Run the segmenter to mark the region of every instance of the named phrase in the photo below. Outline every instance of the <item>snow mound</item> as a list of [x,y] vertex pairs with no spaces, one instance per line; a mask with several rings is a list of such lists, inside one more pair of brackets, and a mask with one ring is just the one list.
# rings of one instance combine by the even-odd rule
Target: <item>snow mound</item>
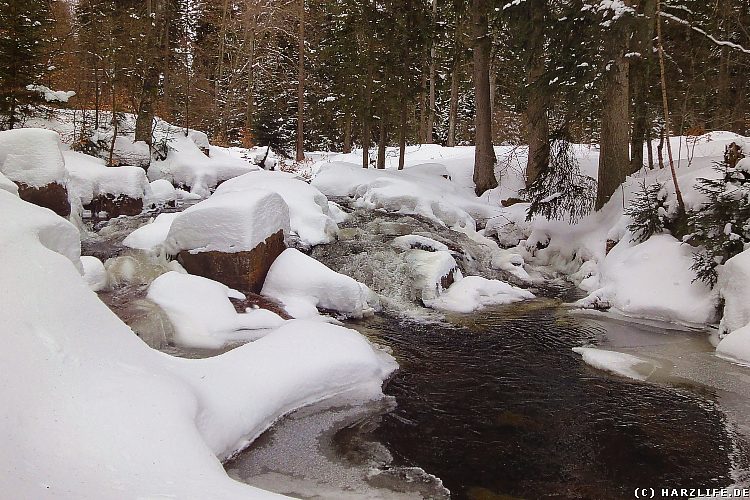
[[144,201],[144,204],[149,205],[162,205],[176,201],[179,197],[177,191],[171,183],[163,178],[149,183],[149,193],[147,197]]
[[186,249],[192,253],[215,251],[230,253],[251,250],[281,229],[286,237],[289,232],[289,208],[277,193],[256,189],[215,195],[186,209],[173,220],[165,242],[165,249],[174,255]]
[[[609,252],[601,266],[601,283],[603,287],[592,292],[601,301],[605,301],[626,316],[687,323],[709,323],[715,314],[715,294],[701,282],[694,281],[695,277],[691,270],[693,250],[667,234],[653,235],[649,240],[635,245],[629,242],[628,234]],[[581,305],[588,301],[583,299]]]
[[148,176],[150,180],[164,179],[176,186],[188,187],[192,193],[207,197],[212,189],[222,182],[257,169],[257,167],[245,161],[235,158],[218,148],[210,148],[211,156],[207,156],[200,150],[208,147],[207,140],[201,132],[190,131],[186,137],[183,130],[160,121],[156,132],[167,140],[169,151],[165,160],[151,162],[148,172]]
[[339,393],[364,398],[380,398],[382,382],[396,366],[392,357],[374,350],[367,340],[353,330],[317,322],[291,321],[260,340],[208,359],[177,359],[149,348],[96,297],[80,274],[78,231],[74,226],[46,209],[34,206],[0,190],[0,292],[3,382],[0,386],[0,441],[0,461],[8,466],[8,473],[0,475],[0,489],[14,498],[154,498],[271,499],[283,497],[229,479],[219,462],[248,444],[285,413]]
[[143,199],[150,190],[149,183],[143,168],[130,166],[114,167],[107,167],[103,159],[94,157],[73,151],[64,152],[65,164],[69,174],[69,180],[68,187],[72,195],[80,199],[83,205],[90,203],[94,197],[102,195],[111,195],[116,198],[121,195],[136,199]]
[[416,235],[406,235],[402,236],[399,236],[393,239],[392,244],[395,247],[404,250],[417,249],[431,251],[449,251],[449,248],[444,244],[433,239],[427,237]]
[[294,249],[288,248],[273,263],[266,278],[261,294],[281,301],[290,315],[296,318],[310,318],[318,315],[318,309],[330,310],[351,318],[359,318],[371,314],[379,307],[379,301],[376,295],[365,285],[348,276],[335,272],[320,262]]
[[60,136],[55,132],[49,130],[33,128],[26,128],[4,131],[0,132],[0,172],[9,179],[17,183],[22,183],[34,187],[41,187],[54,182],[64,184],[66,177],[65,162],[60,147]]
[[436,309],[463,313],[467,313],[490,306],[506,304],[523,300],[535,298],[532,293],[499,280],[492,280],[477,276],[467,276],[453,283],[449,288],[434,299],[424,302],[427,306]]
[[731,332],[722,339],[716,347],[716,351],[719,356],[750,365],[750,325],[746,325]]
[[67,103],[71,97],[76,95],[76,91],[55,91],[43,85],[35,85],[31,84],[26,86],[27,90],[38,93],[48,102],[60,102]]
[[9,179],[0,171],[0,189],[8,192],[17,196],[18,196],[18,186],[14,182]]
[[160,214],[148,224],[144,225],[130,233],[123,241],[123,245],[130,248],[142,250],[153,250],[157,247],[164,244],[173,221],[181,214],[180,213],[164,213]]
[[425,175],[417,169],[416,174],[411,174],[408,169],[401,171],[390,169],[386,170],[364,169],[345,162],[332,162],[318,165],[318,173],[311,183],[327,196],[348,196],[354,198],[358,206],[373,209],[382,209],[399,213],[420,215],[447,227],[465,227],[476,230],[477,221],[485,221],[502,212],[500,208],[484,203],[474,195],[473,189],[435,175]]
[[83,268],[83,277],[91,289],[96,292],[105,289],[108,284],[108,279],[107,272],[102,262],[98,258],[91,256],[83,256],[80,258]]
[[284,323],[283,319],[273,312],[261,309],[250,310],[245,313],[237,313],[229,298],[245,299],[243,294],[218,282],[202,277],[170,271],[156,278],[149,287],[147,296],[166,312],[175,329],[177,343],[188,347],[217,348],[232,342],[256,340]]
[[418,299],[427,304],[438,297],[444,290],[443,282],[451,276],[456,280],[460,279],[462,275],[453,256],[448,251],[437,251],[433,252],[415,249],[407,252],[406,259],[413,281],[413,286],[418,292]]
[[720,333],[729,333],[744,327],[750,323],[750,250],[746,250],[726,261],[724,265],[719,268],[719,275],[716,288],[724,302],[724,310],[720,325]]
[[637,357],[624,353],[594,348],[584,347],[575,347],[571,350],[581,355],[584,362],[594,368],[628,378],[636,380],[646,380],[651,372],[655,368],[651,364]]
[[257,171],[224,182],[217,189],[214,195],[243,192],[252,189],[262,189],[274,192],[281,196],[289,207],[290,223],[291,231],[299,236],[300,241],[307,246],[311,246],[328,243],[335,240],[338,229],[337,224],[330,212],[327,198],[316,188],[288,174],[275,172]]

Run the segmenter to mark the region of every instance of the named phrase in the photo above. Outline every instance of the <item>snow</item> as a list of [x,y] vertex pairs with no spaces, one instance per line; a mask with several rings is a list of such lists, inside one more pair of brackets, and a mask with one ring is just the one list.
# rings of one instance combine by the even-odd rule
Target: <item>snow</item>
[[237,313],[229,298],[245,299],[243,294],[218,282],[202,277],[170,271],[156,278],[149,287],[147,297],[161,307],[167,314],[174,327],[176,335],[174,341],[182,346],[205,348],[219,348],[231,342],[255,340],[263,336],[284,323],[283,319],[273,312],[262,309],[251,309],[244,313]]
[[452,274],[455,279],[460,279],[462,275],[453,256],[448,251],[437,251],[433,252],[423,250],[415,249],[407,252],[406,261],[409,266],[415,289],[420,291],[419,297],[425,305],[428,305],[443,292],[443,286],[441,281]]
[[716,288],[724,304],[723,316],[720,325],[720,333],[729,333],[744,327],[750,323],[750,250],[746,250],[726,261],[724,265],[719,268],[719,274]]
[[178,196],[177,192],[173,185],[168,180],[160,179],[149,183],[149,194],[145,202],[148,205],[163,205],[177,200]]
[[108,285],[108,279],[107,272],[102,262],[98,258],[91,256],[81,256],[80,260],[83,267],[83,277],[88,284],[92,291],[98,292],[105,289]]
[[39,93],[47,102],[60,102],[67,103],[71,97],[76,95],[76,91],[54,91],[47,87],[42,85],[30,85],[26,85],[26,89],[30,91]]
[[213,498],[282,498],[229,479],[219,461],[248,444],[285,413],[336,394],[348,394],[362,398],[381,398],[381,383],[396,366],[391,356],[375,351],[363,337],[350,329],[317,322],[291,321],[261,339],[209,359],[177,359],[149,348],[99,300],[80,274],[78,230],[48,210],[27,203],[4,191],[0,191],[0,288],[3,382],[0,386],[0,438],[3,444],[0,455],[6,473],[0,476],[0,489],[15,498]]
[[17,196],[18,194],[18,186],[14,182],[9,179],[0,171],[0,189],[4,190],[8,192]]
[[251,250],[271,236],[279,231],[283,231],[285,236],[289,233],[289,210],[283,199],[277,193],[258,189],[248,190],[215,195],[188,208],[173,220],[165,242],[166,251],[173,255],[185,250],[195,253],[213,251],[232,253]]
[[221,182],[257,169],[257,167],[245,161],[233,157],[221,148],[210,147],[210,156],[206,156],[199,147],[207,148],[208,139],[202,134],[191,130],[186,137],[183,129],[171,126],[163,122],[159,122],[158,133],[167,139],[170,150],[165,161],[152,161],[148,171],[148,176],[150,180],[164,179],[176,186],[189,186],[192,193],[205,197]]
[[750,323],[731,332],[722,339],[718,344],[716,348],[717,355],[741,363],[750,364]]
[[149,223],[131,232],[123,241],[123,245],[130,248],[149,251],[154,250],[163,244],[167,238],[172,223],[181,213],[164,213],[160,214]]
[[393,246],[402,250],[418,249],[430,251],[449,251],[449,248],[444,244],[430,238],[418,235],[405,235],[403,236],[399,236],[393,239],[392,244]]
[[575,347],[571,349],[582,356],[584,362],[594,368],[628,378],[636,380],[647,380],[649,373],[644,373],[646,370],[653,371],[653,366],[649,363],[639,358],[629,354],[589,347]]
[[601,266],[601,290],[594,291],[624,316],[690,323],[709,323],[714,316],[715,297],[707,286],[695,280],[695,275],[691,270],[693,250],[667,234],[659,234],[640,244],[631,244],[628,235],[619,242],[606,257]]
[[333,311],[350,318],[360,318],[373,313],[379,306],[379,301],[376,295],[365,285],[348,276],[335,272],[323,264],[295,249],[288,248],[273,263],[266,278],[261,294],[279,300],[290,315],[296,318],[311,318],[318,315],[318,308]]
[[48,130],[32,128],[17,129],[0,132],[0,172],[6,177],[16,183],[22,183],[34,187],[41,187],[54,182],[64,184],[66,177],[65,162],[61,150],[60,138],[58,134]]
[[110,195],[116,198],[121,195],[136,199],[143,199],[150,190],[149,183],[145,172],[142,168],[133,166],[107,167],[103,159],[73,151],[65,151],[63,155],[65,159],[65,166],[69,174],[69,180],[68,185],[70,193],[81,200],[84,205],[90,203],[94,197],[102,195]]
[[239,193],[252,189],[262,189],[274,192],[283,198],[289,208],[290,224],[291,231],[298,236],[301,242],[307,246],[329,243],[335,240],[338,229],[337,224],[330,212],[327,198],[318,189],[291,175],[280,172],[257,171],[226,181],[217,188],[215,195],[221,195],[229,193]]
[[453,283],[449,288],[434,299],[428,301],[424,304],[431,308],[462,313],[469,313],[490,306],[506,304],[535,297],[531,292],[511,285],[502,281],[489,279],[477,276],[467,276]]

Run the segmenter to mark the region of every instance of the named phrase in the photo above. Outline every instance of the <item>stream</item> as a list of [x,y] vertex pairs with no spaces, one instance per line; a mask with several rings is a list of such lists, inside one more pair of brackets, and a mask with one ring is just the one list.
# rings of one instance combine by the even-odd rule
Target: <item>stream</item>
[[[716,358],[704,332],[679,331],[661,324],[635,323],[605,315],[575,311],[567,305],[580,296],[574,287],[556,278],[532,289],[539,298],[467,314],[441,315],[421,307],[410,284],[402,255],[388,244],[396,235],[413,234],[425,235],[449,246],[464,274],[511,280],[510,276],[491,269],[484,247],[465,236],[416,217],[348,209],[351,213],[338,242],[314,248],[311,255],[332,268],[367,284],[383,297],[383,312],[372,318],[345,323],[395,355],[401,367],[385,385],[385,400],[358,405],[340,397],[292,412],[224,466],[233,478],[262,488],[302,498],[338,499],[361,498],[499,499],[520,498],[633,498],[635,488],[710,488],[747,484],[746,416],[750,407],[750,369]],[[170,328],[162,313],[144,298],[147,285],[169,262],[123,249],[119,243],[128,232],[146,221],[124,218],[109,223],[83,245],[85,254],[118,259],[107,268],[123,277],[122,283],[100,297],[149,344],[176,356],[201,357],[216,353],[184,350],[169,344]],[[630,380],[589,368],[570,348],[593,344],[643,357],[655,366],[646,383]]]

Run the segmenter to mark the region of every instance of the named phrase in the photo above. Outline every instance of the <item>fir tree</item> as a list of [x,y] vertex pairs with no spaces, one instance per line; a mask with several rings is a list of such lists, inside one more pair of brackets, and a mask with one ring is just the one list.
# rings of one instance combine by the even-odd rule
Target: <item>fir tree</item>
[[631,220],[627,227],[632,234],[631,241],[639,243],[646,241],[653,235],[664,231],[667,217],[666,201],[667,197],[667,193],[663,184],[657,183],[647,186],[644,180],[641,186],[641,191],[636,194],[635,198],[625,210],[625,215],[629,216]]
[[47,0],[0,0],[0,113],[7,117],[5,124],[10,130],[15,127],[25,104],[33,103],[39,96],[25,88],[31,84],[38,83],[46,68],[43,52],[46,39],[45,30],[50,21],[48,4]]

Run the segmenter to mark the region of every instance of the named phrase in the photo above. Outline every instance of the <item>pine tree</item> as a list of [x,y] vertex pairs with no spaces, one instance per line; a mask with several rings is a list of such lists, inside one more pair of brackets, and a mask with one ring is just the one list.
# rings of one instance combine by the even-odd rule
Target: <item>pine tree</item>
[[[14,128],[25,111],[24,106],[38,100],[38,95],[26,89],[27,85],[39,83],[46,69],[43,53],[46,40],[45,30],[50,23],[48,4],[46,0],[0,0],[0,114],[5,115],[4,126],[10,129]],[[0,122],[0,129],[4,125]]]
[[667,209],[666,205],[667,193],[663,184],[659,183],[648,185],[644,181],[641,186],[641,190],[636,195],[634,199],[625,210],[625,215],[629,216],[631,221],[627,226],[632,235],[631,241],[639,243],[646,241],[655,234],[662,233],[667,222]]

